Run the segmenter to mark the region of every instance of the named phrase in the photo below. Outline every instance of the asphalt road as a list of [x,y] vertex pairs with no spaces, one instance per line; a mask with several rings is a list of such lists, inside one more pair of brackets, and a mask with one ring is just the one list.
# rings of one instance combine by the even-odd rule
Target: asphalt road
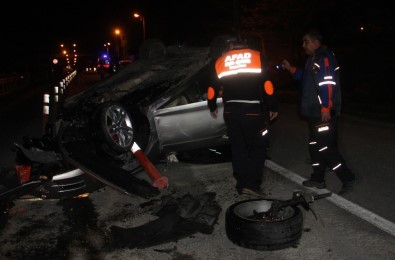
[[[311,205],[318,217],[317,221],[311,211],[304,211],[304,231],[298,246],[275,251],[261,251],[240,247],[230,242],[225,233],[225,211],[230,205],[245,198],[238,196],[234,189],[234,181],[231,175],[231,164],[227,162],[216,164],[176,163],[156,165],[161,173],[169,177],[169,187],[162,191],[162,195],[181,196],[188,193],[196,195],[206,192],[215,192],[217,201],[222,209],[212,234],[196,233],[178,240],[159,244],[146,248],[116,248],[111,242],[111,226],[130,228],[139,226],[154,220],[153,207],[160,202],[160,198],[149,200],[124,195],[109,188],[105,188],[93,193],[76,205],[71,205],[64,201],[44,201],[20,200],[16,202],[7,225],[0,234],[0,258],[5,259],[166,259],[395,259],[395,208],[393,191],[395,163],[395,149],[394,124],[343,115],[340,124],[340,148],[351,169],[357,174],[359,180],[356,189],[342,197],[335,194],[340,188],[340,181],[329,171],[327,175],[328,190],[335,192],[330,198],[316,201]],[[264,188],[271,199],[290,199],[294,190],[305,190],[309,192],[318,192],[314,189],[305,189],[300,184],[310,173],[307,149],[307,129],[304,122],[298,118],[296,104],[285,103],[281,105],[279,117],[271,127],[271,137],[270,160],[266,162]],[[8,145],[25,133],[38,134],[41,129],[41,102],[20,98],[5,107],[0,103],[1,136],[0,167],[12,165],[12,157]],[[141,178],[147,178],[146,174],[141,172]],[[28,112],[23,105],[29,105]]]
[[[395,221],[395,206],[393,202],[395,198],[394,188],[395,156],[395,124],[391,123],[375,121],[345,114],[340,117],[339,142],[340,149],[349,167],[357,176],[357,186],[350,194],[346,194],[345,198],[380,216],[385,218],[394,223]],[[274,162],[303,177],[308,178],[311,171],[307,149],[307,128],[304,121],[300,120],[297,114],[296,104],[282,104],[282,108],[277,122],[272,125],[272,142],[271,157]],[[340,190],[341,183],[332,172],[328,172],[326,176],[328,189],[335,192]]]

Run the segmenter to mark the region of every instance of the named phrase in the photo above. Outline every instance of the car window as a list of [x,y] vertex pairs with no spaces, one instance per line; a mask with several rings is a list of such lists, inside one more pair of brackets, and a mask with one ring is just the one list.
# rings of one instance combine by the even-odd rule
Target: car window
[[210,66],[205,66],[188,80],[184,84],[180,91],[174,95],[166,106],[166,107],[170,107],[184,105],[207,100],[207,90],[209,82],[210,70]]

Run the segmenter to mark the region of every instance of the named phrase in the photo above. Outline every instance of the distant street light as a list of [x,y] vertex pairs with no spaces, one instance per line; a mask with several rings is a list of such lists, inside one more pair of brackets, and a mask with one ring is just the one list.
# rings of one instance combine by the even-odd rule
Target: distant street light
[[106,47],[106,52],[109,57],[109,46],[111,45],[110,42],[108,42],[104,44],[104,47]]
[[115,29],[115,31],[114,31],[116,36],[120,36],[120,43],[119,43],[117,38],[116,37],[116,42],[117,56],[120,57],[120,53],[121,53],[120,49],[122,44],[122,35],[120,30],[119,29]]
[[138,13],[134,13],[133,15],[135,18],[139,18],[140,20],[141,22],[142,20],[143,32],[143,39],[145,42],[146,36],[145,21],[145,17],[142,15]]
[[[61,51],[60,49],[61,53],[59,57],[61,59],[59,60],[58,61],[59,64],[65,64],[63,65],[67,68],[71,68],[70,60],[74,55],[73,62],[73,66],[76,66],[77,62],[77,44],[75,43],[69,44],[65,44],[61,43],[60,45]],[[62,61],[65,60],[65,62]]]

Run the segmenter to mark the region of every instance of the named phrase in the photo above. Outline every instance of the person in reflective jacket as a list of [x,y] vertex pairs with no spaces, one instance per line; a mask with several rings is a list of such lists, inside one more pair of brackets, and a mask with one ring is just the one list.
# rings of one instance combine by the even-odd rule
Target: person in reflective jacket
[[341,105],[341,92],[339,76],[339,67],[334,53],[322,44],[322,35],[317,29],[312,29],[303,36],[303,47],[306,53],[309,57],[305,66],[304,71],[291,65],[287,60],[282,60],[282,68],[286,69],[292,74],[293,78],[302,82],[301,91],[301,114],[307,119],[309,130],[309,152],[313,170],[310,179],[303,182],[302,184],[307,187],[315,187],[321,189],[326,188],[325,177],[325,170],[327,166],[333,171],[342,182],[342,186],[339,194],[343,194],[350,191],[353,187],[355,183],[355,176],[347,166],[345,161],[339,151],[337,144],[337,124],[340,113]]
[[261,186],[262,182],[264,165],[268,144],[268,129],[269,121],[274,119],[278,116],[277,102],[273,85],[269,78],[265,66],[263,57],[259,51],[249,48],[246,41],[242,41],[238,39],[232,39],[228,41],[228,50],[213,62],[213,75],[212,84],[208,87],[207,100],[211,116],[215,119],[218,113],[217,104],[217,98],[221,98],[224,106],[223,118],[227,127],[227,132],[231,146],[233,175],[236,181],[236,190],[241,195],[245,195],[264,196]]

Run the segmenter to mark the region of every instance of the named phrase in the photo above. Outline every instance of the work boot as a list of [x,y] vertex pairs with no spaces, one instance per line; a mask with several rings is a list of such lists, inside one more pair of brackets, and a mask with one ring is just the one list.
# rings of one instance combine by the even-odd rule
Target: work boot
[[344,182],[341,189],[338,194],[341,195],[343,195],[352,191],[355,186],[355,180],[349,180],[351,181]]
[[324,189],[326,188],[326,184],[325,181],[319,182],[311,180],[307,180],[302,182],[302,185],[306,187],[314,187],[318,189]]

